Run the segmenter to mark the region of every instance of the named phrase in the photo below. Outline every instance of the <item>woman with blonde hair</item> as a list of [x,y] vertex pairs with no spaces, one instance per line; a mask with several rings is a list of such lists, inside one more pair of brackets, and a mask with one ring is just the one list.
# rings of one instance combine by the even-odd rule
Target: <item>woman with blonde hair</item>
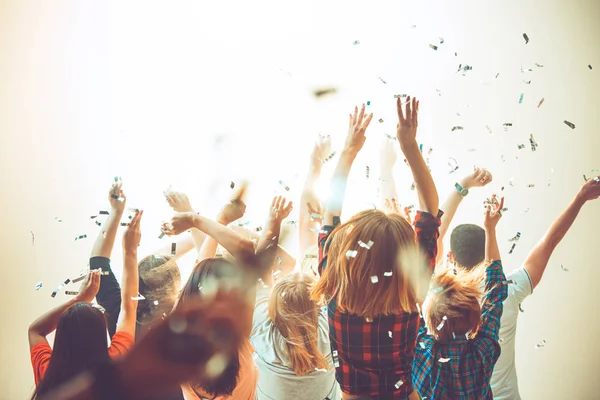
[[419,149],[416,139],[418,102],[408,96],[405,113],[401,98],[397,102],[398,118],[397,139],[413,174],[422,210],[415,215],[413,228],[405,218],[395,213],[387,214],[377,210],[362,211],[340,226],[339,219],[348,176],[353,162],[366,140],[365,133],[373,115],[365,115],[365,106],[350,115],[348,135],[332,179],[331,194],[324,218],[324,226],[319,238],[320,279],[310,292],[315,301],[322,301],[328,308],[329,333],[337,380],[343,393],[342,399],[374,398],[381,399],[419,399],[418,393],[413,390],[411,370],[419,324],[418,304],[423,301],[435,264],[439,223],[438,196],[432,177]]

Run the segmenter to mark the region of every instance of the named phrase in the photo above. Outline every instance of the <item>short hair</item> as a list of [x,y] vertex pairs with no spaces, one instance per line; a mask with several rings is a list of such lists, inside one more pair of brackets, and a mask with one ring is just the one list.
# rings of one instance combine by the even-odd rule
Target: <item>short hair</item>
[[454,259],[457,264],[465,269],[470,270],[479,265],[485,260],[485,230],[478,226],[473,224],[460,224],[452,232],[450,238],[450,248]]
[[[426,270],[425,266],[420,264],[424,258],[419,256],[415,231],[408,221],[398,214],[387,214],[378,210],[367,210],[358,213],[347,222],[338,226],[330,235],[327,242],[327,267],[322,270],[320,278],[311,291],[312,298],[325,304],[335,298],[338,310],[368,317],[378,315],[390,315],[406,312],[416,311],[416,301],[421,277],[414,275]],[[358,244],[360,240],[364,243],[372,242],[369,250]]]
[[168,256],[156,255],[149,255],[141,260],[138,264],[139,278],[139,293],[145,297],[146,301],[140,302],[137,309],[137,320],[140,324],[148,327],[157,320],[164,314],[169,314],[177,298],[181,283],[181,277],[179,268],[174,258]]
[[447,342],[455,336],[464,336],[468,334],[468,338],[474,338],[480,328],[481,312],[480,300],[482,296],[481,284],[483,279],[480,274],[459,269],[455,272],[451,269],[446,269],[432,277],[431,289],[423,305],[423,312],[426,326],[437,341]]

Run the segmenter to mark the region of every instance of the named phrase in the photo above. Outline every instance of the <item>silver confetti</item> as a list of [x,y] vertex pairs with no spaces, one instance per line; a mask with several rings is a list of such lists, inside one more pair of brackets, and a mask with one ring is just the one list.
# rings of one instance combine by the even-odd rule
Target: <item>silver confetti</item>
[[338,351],[333,349],[332,354],[334,365],[334,367],[337,368],[340,366],[339,361]]
[[346,258],[355,258],[358,253],[358,251],[356,250],[348,250],[346,253]]
[[368,251],[371,248],[374,243],[374,242],[370,240],[366,243],[365,243],[360,240],[358,242],[359,246],[367,249]]
[[509,242],[518,242],[520,238],[521,234],[520,232],[517,232],[515,236],[513,238],[509,239]]
[[447,320],[447,316],[443,316],[442,320],[438,326],[436,327],[437,331],[439,331],[444,327],[445,323]]
[[394,386],[395,386],[396,389],[398,389],[405,383],[401,380],[400,380],[396,382]]
[[528,44],[529,40],[529,38],[527,34],[525,33],[523,33],[523,38],[525,39],[525,43]]
[[379,281],[377,276],[375,275],[370,277],[372,283],[378,283],[378,281]]
[[393,275],[393,271],[386,271],[385,273],[384,271],[384,276],[389,277]]
[[453,131],[458,130],[462,130],[465,129],[461,126],[455,126],[450,130]]
[[75,241],[87,238],[87,235],[85,234],[81,235],[80,235],[75,238]]
[[60,223],[61,222],[63,222],[63,220],[58,217],[55,217],[54,220]]
[[135,297],[131,297],[131,300],[136,301],[140,301],[145,300],[145,297],[141,294],[137,294],[139,295]]
[[522,94],[521,92],[519,99],[519,104],[521,104],[523,100],[524,96],[523,92]]
[[289,191],[290,190],[289,186],[285,185],[285,183],[281,180],[280,179],[279,183],[282,187],[283,186],[286,191]]
[[541,99],[538,103],[537,108],[540,108],[543,103],[544,103],[545,99],[546,98],[541,98]]
[[65,291],[65,295],[73,295],[75,296],[79,294],[79,292],[77,291]]
[[537,349],[541,348],[545,346],[546,342],[547,341],[543,340],[541,341],[537,344],[535,345],[535,349]]
[[37,282],[35,286],[36,291],[38,291],[42,288],[43,284],[41,281],[39,282]]
[[566,120],[564,120],[564,123],[572,129],[575,129],[575,125],[572,123]]
[[176,243],[172,243],[171,246],[171,257],[175,257],[176,255]]
[[439,358],[438,362],[442,363],[446,363],[450,361],[450,358]]
[[569,272],[569,269],[565,268],[561,263],[561,269],[566,272]]
[[63,283],[62,283],[52,292],[51,297],[56,297],[56,296],[61,289],[66,285],[70,283],[70,279],[67,278]]

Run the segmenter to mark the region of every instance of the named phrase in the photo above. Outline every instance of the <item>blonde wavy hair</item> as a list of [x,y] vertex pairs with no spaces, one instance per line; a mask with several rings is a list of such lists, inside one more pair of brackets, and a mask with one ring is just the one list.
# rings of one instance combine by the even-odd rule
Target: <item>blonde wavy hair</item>
[[[425,281],[427,268],[417,246],[415,231],[409,222],[402,216],[396,213],[387,214],[378,210],[366,210],[355,215],[347,222],[337,227],[328,238],[327,262],[320,279],[311,291],[312,298],[324,304],[335,299],[339,310],[362,316],[390,315],[416,311],[417,298],[424,297],[429,283]],[[359,245],[359,241],[367,245],[369,241],[373,242],[372,246],[368,249]],[[358,251],[354,257],[348,251]]]
[[[470,339],[475,337],[480,327],[482,310],[480,302],[483,296],[482,289],[483,276],[479,267],[474,271],[467,271],[461,268],[454,269],[444,269],[432,279],[430,292],[424,303],[423,312],[428,331],[432,333],[435,339],[441,342],[447,342],[455,336],[466,336]],[[444,324],[440,327],[443,320]]]
[[311,298],[309,292],[315,282],[314,277],[300,273],[292,273],[280,281],[274,286],[270,297],[268,309],[269,316],[285,340],[286,352],[290,361],[291,367],[298,376],[304,376],[318,369],[328,369],[329,365],[325,357],[318,349],[318,332],[320,307]]

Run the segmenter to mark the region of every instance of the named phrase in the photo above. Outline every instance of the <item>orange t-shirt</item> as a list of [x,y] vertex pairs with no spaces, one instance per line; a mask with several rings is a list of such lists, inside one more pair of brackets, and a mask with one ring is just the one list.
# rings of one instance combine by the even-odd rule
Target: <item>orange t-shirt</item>
[[[44,376],[51,359],[52,353],[52,349],[48,343],[43,344],[38,344],[31,348],[30,353],[36,387],[40,383]],[[112,339],[110,346],[108,349],[109,356],[114,359],[123,355],[134,345],[134,339],[132,335],[124,332],[116,332]]]
[[[214,400],[224,400],[228,399],[235,400],[255,400],[255,394],[258,378],[258,372],[253,357],[254,349],[248,339],[243,341],[238,353],[240,366],[239,371],[237,384],[231,396],[220,396],[215,398]],[[182,389],[185,400],[198,400],[199,398],[189,384],[182,385]]]

